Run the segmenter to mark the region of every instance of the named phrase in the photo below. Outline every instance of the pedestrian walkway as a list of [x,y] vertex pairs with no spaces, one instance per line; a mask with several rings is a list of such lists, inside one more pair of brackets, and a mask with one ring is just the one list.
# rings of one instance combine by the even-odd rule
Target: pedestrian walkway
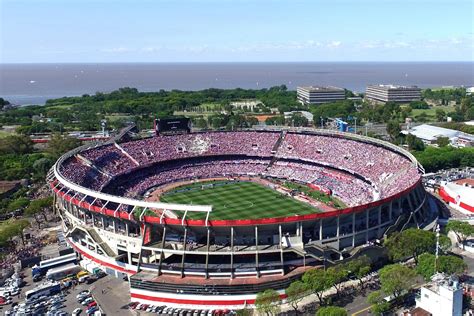
[[96,281],[91,288],[92,294],[101,308],[106,315],[132,315],[131,311],[128,308],[128,302],[130,302],[129,289],[129,283],[111,276],[107,276]]

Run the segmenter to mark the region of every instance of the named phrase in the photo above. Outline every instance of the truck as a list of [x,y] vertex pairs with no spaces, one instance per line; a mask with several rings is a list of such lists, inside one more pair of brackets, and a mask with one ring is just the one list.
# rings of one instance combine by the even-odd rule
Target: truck
[[47,274],[46,275],[47,279],[57,281],[72,277],[76,277],[77,273],[78,273],[83,270],[80,266],[73,263],[70,263],[70,264],[52,269],[48,270]]

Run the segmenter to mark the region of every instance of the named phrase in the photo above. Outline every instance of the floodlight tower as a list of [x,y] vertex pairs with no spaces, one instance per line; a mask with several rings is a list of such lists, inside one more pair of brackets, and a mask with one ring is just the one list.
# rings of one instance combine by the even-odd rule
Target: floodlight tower
[[106,133],[107,121],[105,119],[102,119],[100,122],[102,130],[102,134],[105,138],[106,135]]

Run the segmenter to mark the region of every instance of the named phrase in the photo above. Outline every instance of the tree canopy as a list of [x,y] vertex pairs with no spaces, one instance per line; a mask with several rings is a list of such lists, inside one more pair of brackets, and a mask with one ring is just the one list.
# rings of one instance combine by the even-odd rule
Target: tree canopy
[[31,225],[27,219],[11,219],[0,223],[0,246],[6,245],[13,237],[20,236],[24,245],[25,242],[24,239],[23,230]]
[[365,287],[364,286],[363,277],[367,275],[370,272],[371,268],[371,261],[369,257],[365,255],[360,257],[353,259],[346,264],[346,269],[358,279],[360,283],[361,288]]
[[81,143],[78,139],[55,133],[53,135],[48,143],[48,147],[47,150],[52,156],[57,158],[61,155],[68,151],[73,149],[81,145]]
[[278,292],[272,289],[268,289],[263,292],[258,293],[256,297],[255,304],[256,308],[259,313],[263,313],[266,315],[276,315],[280,311],[280,307],[281,299]]
[[323,297],[322,295],[324,291],[328,289],[332,286],[331,281],[324,270],[316,268],[317,269],[312,269],[305,272],[302,277],[302,280],[307,286],[318,298],[321,306],[323,304]]
[[456,236],[459,242],[461,242],[464,247],[464,243],[469,236],[473,236],[474,234],[474,226],[473,226],[466,222],[454,220],[449,220],[446,226],[446,230],[448,231],[452,231]]
[[420,254],[427,252],[432,252],[435,250],[436,242],[436,236],[434,232],[411,228],[401,232],[395,232],[385,240],[384,244],[388,249],[390,258],[393,260],[400,260],[409,257],[413,257],[417,263],[417,261]]
[[[435,255],[427,253],[425,253],[419,256],[419,261],[416,267],[416,272],[420,275],[424,277],[424,279],[428,281],[436,272],[441,272],[445,273],[449,275],[454,274],[462,274],[467,267],[467,264],[460,258],[455,256],[449,255],[442,255],[438,257],[438,261],[435,265]],[[437,269],[434,268],[437,267]]]
[[375,291],[369,294],[367,300],[368,304],[372,304],[371,308],[371,312],[375,315],[381,315],[386,312],[390,309],[390,303],[385,300],[382,291],[378,290],[380,291]]
[[327,307],[322,307],[316,312],[316,316],[346,316],[348,315],[346,310],[344,308],[336,306],[325,306]]
[[307,284],[306,284],[301,281],[298,280],[291,283],[288,288],[285,289],[285,294],[287,295],[286,302],[292,306],[296,313],[298,313],[298,305],[308,292],[308,288]]
[[427,172],[435,172],[439,170],[452,168],[467,167],[474,165],[474,148],[467,147],[463,148],[457,148],[449,146],[439,148],[428,146],[424,151],[420,151],[414,152],[414,155],[417,159],[424,167]]
[[380,269],[379,273],[381,288],[383,292],[393,296],[395,298],[399,297],[405,291],[409,290],[411,286],[414,282],[416,276],[416,272],[412,269],[400,264],[391,264],[393,265],[388,265]]

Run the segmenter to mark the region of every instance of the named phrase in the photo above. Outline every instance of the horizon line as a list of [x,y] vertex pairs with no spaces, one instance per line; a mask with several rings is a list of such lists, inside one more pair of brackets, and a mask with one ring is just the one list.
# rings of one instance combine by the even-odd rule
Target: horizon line
[[0,62],[0,65],[36,64],[128,64],[126,63],[133,64],[217,64],[232,63],[236,64],[253,63],[329,63],[474,63],[474,60],[384,60],[380,61],[372,60],[362,60],[344,61],[340,60],[326,61],[309,60],[307,61],[117,61],[113,62],[107,61],[76,61],[54,62]]

